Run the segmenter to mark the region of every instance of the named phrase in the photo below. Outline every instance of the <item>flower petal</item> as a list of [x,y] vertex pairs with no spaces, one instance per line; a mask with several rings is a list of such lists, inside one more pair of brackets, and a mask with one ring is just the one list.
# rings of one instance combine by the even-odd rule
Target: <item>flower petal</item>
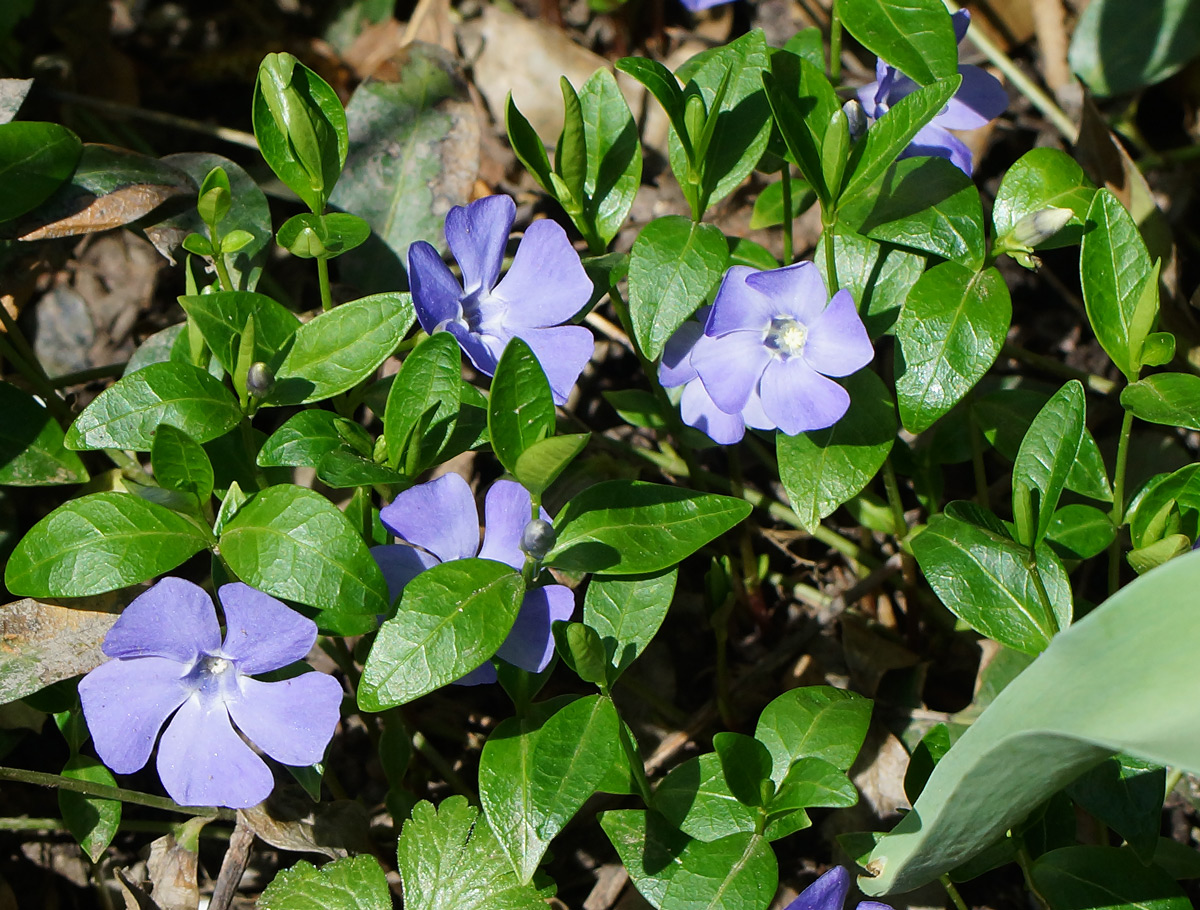
[[410,245],[408,253],[408,273],[415,311],[423,330],[431,334],[444,323],[458,319],[460,315],[460,300],[463,295],[463,290],[435,248],[426,241],[416,241]]
[[508,302],[507,324],[514,334],[521,335],[521,329],[556,326],[567,322],[589,302],[593,286],[563,228],[554,221],[544,219],[533,222],[526,230],[508,272],[493,291],[493,296]]
[[791,903],[787,906],[786,910],[841,910],[850,886],[850,879],[847,870],[841,866],[834,866],[810,885]]
[[971,16],[968,10],[963,9],[957,11],[952,14],[952,22],[955,34],[956,44],[961,43],[965,37],[971,20]]
[[188,667],[168,657],[142,657],[109,661],[92,670],[80,681],[78,689],[84,714],[97,753],[106,766],[120,774],[132,773],[145,765],[163,723],[187,698],[190,691],[181,680]]
[[564,585],[547,585],[526,591],[516,620],[508,636],[497,652],[496,656],[527,671],[536,673],[544,670],[551,660],[554,648],[552,622],[569,620],[575,609],[574,593]]
[[774,358],[762,342],[761,333],[756,331],[735,331],[718,337],[706,335],[699,340],[693,349],[691,359],[709,395],[717,406],[726,413],[735,414],[741,411],[767,365]]
[[507,195],[493,195],[476,200],[466,206],[453,206],[447,214],[445,221],[445,235],[450,248],[461,269],[464,288],[468,294],[482,288],[491,289],[496,285],[509,235],[515,216],[515,201]]
[[110,657],[123,658],[150,656],[170,658],[185,663],[191,663],[200,651],[216,651],[220,645],[220,631],[212,599],[206,591],[194,583],[175,577],[166,577],[137,597],[129,604],[105,637],[101,650]]
[[274,670],[303,659],[310,651],[316,639],[317,628],[314,622],[274,598],[243,583],[233,583],[221,586],[218,593],[226,617],[226,636],[222,648],[224,655],[234,659],[240,673],[253,674]]
[[831,426],[844,415],[849,406],[849,395],[840,385],[816,372],[800,357],[793,357],[785,361],[777,360],[772,362],[763,373],[760,389],[764,412],[787,436]]
[[946,106],[932,121],[936,125],[944,128],[964,130],[980,128],[1004,112],[1008,105],[1008,96],[999,80],[983,69],[972,65],[959,65],[958,71],[963,80],[959,89]]
[[494,664],[490,658],[478,667],[456,680],[452,681],[452,685],[471,686],[490,684],[497,681],[497,676]]
[[531,348],[547,377],[555,404],[564,405],[580,374],[594,353],[594,338],[590,330],[583,326],[565,325],[546,328],[522,328],[517,333]]
[[659,368],[659,382],[665,388],[673,388],[694,380],[698,375],[690,360],[691,351],[696,343],[703,334],[705,316],[698,320],[694,319],[686,321],[667,341],[664,347]]
[[732,266],[727,270],[717,293],[705,327],[705,334],[709,336],[721,336],[734,331],[747,330],[764,333],[775,315],[774,302],[757,291],[750,288],[747,283],[748,276],[756,274],[755,270],[745,266]]
[[729,414],[721,410],[712,400],[705,389],[701,380],[697,378],[687,384],[684,389],[680,402],[681,416],[685,423],[698,429],[708,435],[714,442],[724,445],[732,444],[741,440],[745,431],[745,423],[740,414]]
[[455,322],[445,324],[445,330],[452,334],[477,370],[487,376],[494,375],[499,358],[511,335],[499,336],[472,332],[465,325]]
[[[519,483],[507,480],[498,480],[492,484],[485,497],[484,510],[484,532],[483,543],[479,553],[480,558],[490,559],[520,570],[525,563],[525,553],[519,548],[524,529],[531,519],[531,498],[529,492]],[[549,520],[545,510],[541,510],[542,517]]]
[[957,167],[969,176],[973,173],[972,155],[969,149],[960,139],[941,127],[931,123],[922,128],[902,154],[901,158],[925,156],[947,158]]
[[874,352],[867,332],[849,291],[844,289],[837,292],[830,301],[828,307],[810,325],[802,356],[806,363],[821,374],[838,377],[850,375],[868,364],[873,358]]
[[258,804],[270,794],[274,781],[271,771],[233,729],[224,703],[216,700],[204,701],[195,695],[186,701],[164,732],[158,751],[157,769],[164,788],[177,803],[187,806],[223,806],[231,808],[245,808]]
[[284,764],[296,766],[311,765],[321,760],[338,723],[343,692],[341,685],[331,676],[314,671],[281,681],[265,682],[244,677],[238,680],[241,697],[228,701],[228,711],[237,727],[257,746],[271,757]]
[[777,428],[777,424],[765,414],[759,390],[757,385],[747,400],[746,404],[741,413],[741,417],[747,427],[762,430],[772,430]]
[[424,548],[443,562],[475,556],[479,548],[478,514],[473,495],[466,480],[452,471],[426,483],[415,485],[397,495],[393,502],[381,510],[380,517],[385,527],[394,534],[409,543]]
[[400,544],[393,544],[371,547],[370,552],[380,568],[388,586],[389,602],[394,605],[406,585],[422,572],[440,562],[436,556],[414,547]]
[[771,300],[772,308],[772,317],[784,315],[792,317],[806,326],[811,324],[825,308],[829,300],[829,293],[817,267],[813,263],[805,261],[788,267],[752,273],[746,277],[746,285]]

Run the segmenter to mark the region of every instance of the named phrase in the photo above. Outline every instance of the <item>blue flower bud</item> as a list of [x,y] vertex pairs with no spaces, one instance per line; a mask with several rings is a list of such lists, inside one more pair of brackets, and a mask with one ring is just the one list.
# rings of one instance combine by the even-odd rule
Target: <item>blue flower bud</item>
[[542,559],[553,547],[557,540],[557,535],[555,530],[549,522],[539,518],[532,520],[525,526],[520,543],[521,550],[538,560]]

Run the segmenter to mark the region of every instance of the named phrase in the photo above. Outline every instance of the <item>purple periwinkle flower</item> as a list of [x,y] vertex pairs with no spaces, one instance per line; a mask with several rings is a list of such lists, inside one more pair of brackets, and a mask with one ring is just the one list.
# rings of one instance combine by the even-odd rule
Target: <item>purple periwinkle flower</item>
[[[996,78],[977,66],[960,64],[957,68],[963,83],[941,112],[919,131],[900,157],[931,156],[947,158],[969,176],[973,170],[971,154],[966,145],[948,130],[968,130],[980,127],[1001,114],[1007,106],[1008,100],[1002,85]],[[880,59],[876,66],[877,80],[858,89],[858,98],[871,122],[883,116],[891,106],[918,88],[914,81]],[[965,9],[952,14],[956,40],[961,43],[966,34],[971,16]]]
[[[478,511],[469,484],[458,474],[448,473],[432,481],[406,489],[379,512],[382,523],[392,533],[411,546],[396,544],[373,547],[371,552],[382,569],[393,602],[411,580],[426,569],[443,562],[474,557],[495,560],[520,571],[527,558],[521,544],[530,525],[534,525],[531,537],[543,532],[540,522],[550,523],[544,509],[539,520],[531,520],[531,496],[518,482],[498,480],[487,491],[484,505],[485,531],[480,545]],[[567,586],[553,584],[527,589],[513,628],[495,656],[523,669],[540,673],[550,663],[554,647],[551,623],[569,619],[574,610],[574,594]],[[495,668],[489,660],[456,682],[467,685],[495,682]]]
[[683,6],[693,13],[697,13],[722,4],[732,2],[732,0],[680,0]]
[[[843,866],[834,866],[805,889],[785,910],[841,910],[850,888],[850,875]],[[857,906],[857,910],[894,910],[890,905],[874,901],[861,901]]]
[[587,327],[564,324],[586,305],[594,288],[561,226],[550,220],[536,220],[526,229],[508,273],[499,280],[504,251],[515,215],[515,203],[509,196],[493,195],[450,210],[445,221],[445,236],[463,275],[461,286],[432,245],[420,240],[409,246],[409,276],[416,313],[425,332],[448,331],[456,338],[478,371],[493,376],[501,354],[510,339],[518,336],[528,343],[548,378],[556,404],[562,404],[593,352],[593,338]]
[[[848,392],[829,377],[845,377],[867,365],[873,357],[873,347],[849,291],[839,290],[831,299],[815,264],[807,262],[762,272],[736,265],[727,271],[715,299],[704,330],[691,349],[689,363],[715,407],[728,415],[739,415],[746,425],[766,429],[777,427],[788,435],[830,427],[844,415],[850,404]],[[695,413],[704,413],[715,430],[716,414],[700,406]],[[732,436],[732,427],[721,426],[720,431]]]
[[225,584],[218,592],[227,623],[223,642],[213,601],[201,587],[183,579],[167,577],[131,602],[105,637],[101,650],[112,659],[89,673],[78,685],[82,707],[98,756],[114,773],[129,774],[145,766],[162,726],[173,715],[158,746],[157,771],[168,794],[181,805],[244,808],[259,803],[271,793],[274,777],[265,762],[238,736],[233,724],[266,754],[286,765],[305,766],[320,761],[338,723],[343,688],[331,677],[317,671],[270,683],[251,678],[304,659],[318,635],[315,623],[273,598],[242,583]]

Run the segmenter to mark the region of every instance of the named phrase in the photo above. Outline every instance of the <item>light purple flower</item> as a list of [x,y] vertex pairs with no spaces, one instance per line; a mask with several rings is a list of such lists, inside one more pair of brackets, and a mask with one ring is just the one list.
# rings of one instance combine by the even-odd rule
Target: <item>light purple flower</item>
[[[958,65],[958,71],[962,78],[961,86],[942,111],[920,130],[900,157],[931,156],[947,158],[969,176],[973,170],[971,154],[966,145],[948,130],[975,130],[1001,114],[1009,103],[1001,82],[984,70],[974,65]],[[870,122],[883,116],[891,106],[918,88],[915,82],[881,59],[876,64],[877,80],[859,88],[858,97]],[[952,16],[957,41],[961,43],[967,31],[971,14],[961,9]]]
[[[489,489],[484,502],[485,532],[480,546],[478,512],[470,487],[459,474],[448,473],[432,481],[406,489],[379,512],[382,523],[392,533],[411,546],[395,544],[373,547],[371,552],[382,569],[393,602],[411,580],[426,569],[443,562],[476,556],[501,562],[519,571],[526,561],[520,540],[531,518],[531,496],[518,482],[498,480]],[[563,585],[547,585],[528,589],[512,629],[495,656],[530,672],[541,672],[549,663],[555,649],[551,626],[554,621],[568,620],[574,611],[574,593]],[[496,681],[496,673],[489,660],[456,682],[469,686]],[[550,516],[541,510],[542,519],[548,521]]]
[[728,269],[709,313],[704,333],[691,348],[690,363],[715,407],[727,415],[740,415],[748,426],[777,427],[788,435],[825,428],[837,422],[849,408],[849,394],[829,377],[845,377],[867,365],[874,355],[871,343],[849,291],[839,290],[831,300],[815,264],[807,262],[761,272],[738,265]]
[[266,754],[286,765],[306,766],[320,761],[339,719],[343,688],[332,677],[315,671],[272,683],[251,678],[304,659],[316,639],[316,624],[275,599],[242,583],[225,584],[218,591],[227,622],[223,643],[212,599],[200,586],[168,576],[131,602],[105,637],[101,650],[112,659],[92,671],[78,684],[82,707],[99,758],[114,772],[127,775],[145,766],[163,724],[174,714],[158,745],[157,770],[168,795],[182,805],[245,808],[263,801],[273,788],[273,775],[263,760],[240,738],[232,723]]
[[515,215],[515,204],[509,196],[493,195],[450,210],[445,220],[445,236],[463,274],[461,286],[432,245],[420,240],[409,246],[409,276],[416,313],[425,332],[448,331],[456,338],[478,371],[493,376],[501,354],[510,339],[518,336],[528,343],[546,374],[556,403],[562,405],[593,351],[593,337],[584,326],[563,325],[586,305],[594,289],[562,227],[550,220],[536,220],[526,230],[505,278],[498,280],[505,248]]
[[693,13],[697,13],[722,4],[732,2],[732,0],[680,0],[683,6]]
[[[850,875],[843,866],[834,866],[805,889],[785,910],[841,910],[850,887]],[[890,905],[874,901],[861,901],[857,906],[857,910],[894,910]]]

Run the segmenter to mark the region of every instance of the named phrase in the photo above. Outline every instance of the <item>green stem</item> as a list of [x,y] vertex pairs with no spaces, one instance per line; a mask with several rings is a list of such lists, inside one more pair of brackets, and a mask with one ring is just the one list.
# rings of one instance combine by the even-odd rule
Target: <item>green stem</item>
[[328,261],[324,258],[317,258],[317,264],[320,292],[323,311],[328,311],[332,309],[333,305],[329,274]]
[[213,262],[216,269],[221,289],[227,291],[233,291],[237,289],[232,281],[225,262],[223,254],[219,253],[213,257]]
[[[1113,507],[1109,515],[1115,528],[1119,531],[1125,521],[1125,484],[1128,455],[1133,419],[1133,413],[1125,410],[1120,432],[1113,483]],[[1109,596],[1115,594],[1119,584],[1121,550],[1119,532],[1109,547],[1109,575],[1108,580]]]
[[831,294],[836,292],[840,286],[838,281],[835,257],[833,228],[836,223],[836,215],[824,225],[822,234],[826,263],[826,275],[828,287]]
[[1031,547],[1028,565],[1031,574],[1043,609],[1047,625],[1044,631],[1049,639],[1054,637],[1060,630],[1057,617],[1043,579],[1037,564],[1036,550]]
[[118,800],[122,802],[193,816],[209,816],[232,821],[237,817],[233,810],[211,807],[188,807],[182,806],[170,799],[112,786],[64,777],[59,775],[0,766],[0,779],[76,792],[95,798]]
[[898,483],[890,454],[883,464],[882,472],[886,493],[892,515],[894,536],[899,540],[907,536],[909,530],[905,516]]
[[56,388],[62,388],[94,381],[100,379],[119,377],[128,365],[128,361],[91,368],[55,377],[49,381]]
[[0,332],[0,358],[7,360],[17,369],[35,391],[44,401],[48,409],[65,429],[74,420],[70,409],[59,395],[18,327],[3,305],[0,305],[0,319],[6,331]]
[[967,906],[958,890],[953,883],[948,874],[944,874],[938,879],[957,910],[968,910]]
[[479,804],[479,796],[462,777],[455,771],[451,765],[420,731],[413,733],[412,741],[413,747],[448,784],[458,793],[466,797],[474,806]]
[[1036,887],[1033,880],[1031,872],[1033,861],[1028,849],[1021,838],[1010,834],[1017,845],[1017,862],[1022,871],[1027,888],[1044,910],[1049,910],[1050,904]]
[[783,265],[788,266],[792,264],[794,257],[793,234],[793,223],[794,215],[793,210],[792,181],[790,167],[786,162],[781,172],[781,182],[783,206]]
[[[41,831],[59,833],[72,833],[64,819],[49,818],[10,817],[0,819],[0,830],[17,831]],[[130,820],[121,822],[118,829],[125,832],[165,834],[171,833],[178,827],[177,823],[146,820]],[[213,839],[228,840],[232,833],[232,829],[205,825],[199,832],[199,836]]]
[[830,34],[830,68],[831,82],[836,86],[840,80],[841,68],[842,27],[837,0],[833,1],[831,13]]
[[1002,347],[1001,356],[1012,358],[1056,376],[1068,379],[1076,379],[1083,383],[1089,390],[1102,395],[1110,395],[1117,390],[1117,383],[1105,378],[1070,366],[1050,357],[1034,353],[1014,344],[1006,343]]

